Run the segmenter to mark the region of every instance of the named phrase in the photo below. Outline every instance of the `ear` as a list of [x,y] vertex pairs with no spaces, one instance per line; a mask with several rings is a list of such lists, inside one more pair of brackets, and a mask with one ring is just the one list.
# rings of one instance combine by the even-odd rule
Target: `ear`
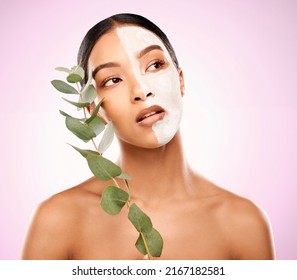
[[[103,108],[100,105],[100,108],[98,114],[101,119],[102,119],[105,124],[107,124],[109,121]],[[92,102],[87,108],[88,112],[91,114],[92,114],[96,107],[96,106],[95,102]]]
[[183,72],[181,68],[178,68],[178,71],[180,83],[180,90],[182,97],[184,96],[185,92],[185,88],[184,79]]

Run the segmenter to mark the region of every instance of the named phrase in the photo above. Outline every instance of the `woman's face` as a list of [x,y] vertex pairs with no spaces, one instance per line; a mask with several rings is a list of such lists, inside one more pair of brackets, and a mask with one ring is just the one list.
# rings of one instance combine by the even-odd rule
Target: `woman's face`
[[103,113],[107,119],[112,120],[119,141],[124,141],[133,145],[146,148],[156,148],[169,142],[177,132],[182,114],[183,75],[181,71],[177,70],[163,42],[153,33],[141,27],[128,25],[119,27],[102,36],[95,45],[90,55],[89,66],[93,70],[97,93],[100,99],[104,99],[103,106]]

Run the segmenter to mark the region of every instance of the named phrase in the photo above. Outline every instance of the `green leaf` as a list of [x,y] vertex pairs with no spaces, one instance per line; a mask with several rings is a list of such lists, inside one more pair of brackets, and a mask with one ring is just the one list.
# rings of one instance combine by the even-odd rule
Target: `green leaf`
[[93,153],[88,153],[87,157],[86,157],[89,167],[94,175],[98,178],[105,181],[109,180],[121,174],[121,168],[109,160],[99,155],[91,154]]
[[73,73],[79,75],[81,78],[81,80],[84,78],[85,72],[83,68],[80,66],[78,65],[71,68],[71,73]]
[[118,176],[117,177],[117,178],[122,179],[130,180],[131,178],[129,175],[123,172]]
[[135,245],[138,250],[144,255],[148,254],[154,257],[158,257],[161,255],[163,246],[163,241],[161,236],[157,230],[153,228],[150,218],[140,209],[138,207],[136,204],[132,204],[129,209],[128,217],[131,222],[140,234],[138,239]]
[[52,80],[51,83],[57,90],[63,93],[72,94],[79,94],[77,90],[73,87],[65,82],[60,80]]
[[114,131],[112,122],[111,121],[105,126],[105,130],[102,138],[99,144],[98,149],[101,154],[105,152],[108,149],[112,142],[114,137]]
[[85,121],[87,122],[85,123],[90,123],[97,115],[99,111],[99,109],[103,101],[103,98],[97,105],[92,113],[91,117]]
[[79,108],[82,108],[90,106],[90,103],[84,103],[76,102],[69,100],[65,98],[62,98],[62,99],[71,104]]
[[128,216],[129,219],[134,226],[138,232],[149,232],[152,228],[152,223],[149,217],[148,217],[135,203],[130,206]]
[[96,135],[91,127],[84,123],[82,123],[78,120],[69,116],[67,116],[65,120],[66,126],[69,130],[79,138],[85,141],[91,140],[92,138],[96,137]]
[[87,102],[92,103],[95,99],[97,96],[96,90],[94,86],[93,85],[89,85],[84,91],[83,90],[81,94],[82,100],[83,102]]
[[84,119],[82,118],[77,118],[73,117],[65,112],[61,110],[59,110],[60,114],[66,117],[72,117],[70,118],[76,119],[80,121],[84,121]]
[[86,159],[89,154],[99,155],[98,152],[91,150],[84,150],[74,146],[70,144],[69,145],[75,149],[77,151],[84,157],[85,157]]
[[156,229],[152,228],[151,231],[147,232],[140,233],[138,238],[135,244],[136,248],[144,255],[150,255],[153,257],[160,257],[162,253],[163,245],[163,240],[160,234]]
[[92,119],[92,121],[87,123],[86,121],[86,125],[87,125],[92,128],[92,129],[96,135],[96,136],[98,135],[104,130],[105,126],[104,122],[102,121],[100,117],[96,116]]
[[66,78],[69,83],[76,83],[81,81],[82,79],[83,78],[79,75],[75,73],[70,73]]
[[89,166],[94,175],[100,179],[105,181],[113,178],[116,177],[122,173],[121,168],[109,160],[99,155],[98,152],[90,150],[84,150],[79,148],[72,145],[69,146],[71,146],[76,150],[84,157],[86,158]]
[[92,76],[92,68],[89,68],[88,71],[88,79],[85,85],[81,91],[83,94],[84,92],[92,82],[93,77]]
[[129,198],[129,194],[123,190],[117,187],[113,186],[109,186],[103,191],[101,201],[101,206],[105,212],[106,212],[111,215],[115,215],[119,213],[128,200]]
[[68,73],[68,74],[71,73],[71,70],[67,68],[63,67],[56,67],[55,70],[56,70]]

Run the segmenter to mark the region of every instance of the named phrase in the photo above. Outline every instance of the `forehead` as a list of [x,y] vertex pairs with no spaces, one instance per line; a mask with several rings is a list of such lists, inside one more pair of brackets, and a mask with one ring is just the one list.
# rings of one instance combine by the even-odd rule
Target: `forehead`
[[89,58],[89,63],[95,60],[99,60],[105,62],[105,60],[109,60],[111,55],[116,59],[124,50],[124,52],[137,55],[138,52],[151,45],[156,45],[160,46],[163,51],[168,57],[167,50],[162,41],[159,37],[152,32],[144,28],[137,26],[127,26],[123,26],[117,27],[104,35],[98,40],[94,46]]
[[145,48],[150,45],[159,45],[163,50],[167,50],[166,49],[163,43],[159,37],[152,32],[144,28],[137,26],[123,26],[122,27],[118,27],[115,31],[120,40],[122,45],[132,51],[135,50],[140,50]]

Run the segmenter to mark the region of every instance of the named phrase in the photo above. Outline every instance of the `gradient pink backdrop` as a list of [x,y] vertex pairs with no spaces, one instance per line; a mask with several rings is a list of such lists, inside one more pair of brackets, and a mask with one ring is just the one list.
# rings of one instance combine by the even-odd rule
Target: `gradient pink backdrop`
[[[248,1],[242,0],[194,1],[114,1],[74,1],[19,1],[12,0],[0,2],[1,62],[1,109],[0,113],[1,135],[0,140],[1,146],[0,259],[18,259],[30,218],[38,203],[55,193],[72,186],[92,176],[84,160],[65,143],[70,142],[84,147],[64,127],[63,119],[57,111],[65,106],[49,81],[62,75],[52,69],[57,66],[72,66],[75,62],[77,49],[86,31],[101,19],[119,12],[130,12],[142,14],[158,24],[172,41],[183,69],[186,81],[185,111],[182,126],[185,148],[189,160],[198,171],[216,183],[238,194],[249,198],[264,208],[270,217],[274,233],[277,259],[297,259],[297,201],[297,146],[297,53],[297,2],[292,0]],[[116,143],[108,156],[116,158],[117,148]]]

